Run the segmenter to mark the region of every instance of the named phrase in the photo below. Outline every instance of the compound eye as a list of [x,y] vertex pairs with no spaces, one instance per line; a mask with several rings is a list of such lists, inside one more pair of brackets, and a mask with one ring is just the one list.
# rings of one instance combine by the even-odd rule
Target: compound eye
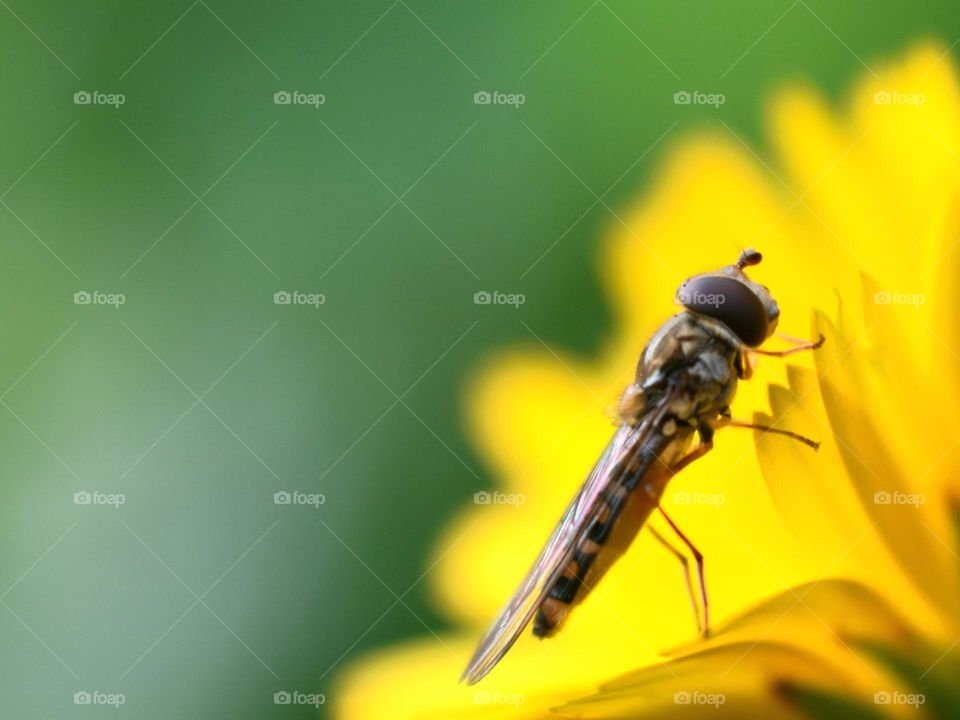
[[724,323],[745,344],[752,347],[759,346],[767,337],[769,323],[766,311],[762,302],[745,284],[734,278],[717,275],[709,275],[692,278],[684,283],[678,291],[677,300],[688,310],[707,316]]

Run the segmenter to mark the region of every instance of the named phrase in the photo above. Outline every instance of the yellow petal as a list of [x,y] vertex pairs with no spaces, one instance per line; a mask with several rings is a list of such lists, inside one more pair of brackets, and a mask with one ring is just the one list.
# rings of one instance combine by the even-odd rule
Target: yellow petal
[[607,684],[597,694],[559,706],[556,713],[564,717],[618,719],[643,717],[674,718],[704,717],[719,718],[768,717],[799,718],[805,717],[776,695],[776,686],[785,679],[799,680],[807,684],[843,690],[843,678],[836,667],[824,664],[818,659],[791,646],[764,641],[757,643],[739,643],[727,645],[637,672]]
[[884,437],[884,423],[893,414],[873,411],[884,402],[866,404],[864,399],[877,397],[870,384],[870,369],[854,349],[859,337],[850,337],[850,328],[835,325],[819,314],[816,322],[828,340],[817,359],[824,402],[846,471],[868,514],[875,522],[890,551],[899,561],[905,572],[932,598],[942,607],[956,608],[957,588],[956,567],[943,546],[930,531],[925,495],[920,494],[906,481],[908,471]]

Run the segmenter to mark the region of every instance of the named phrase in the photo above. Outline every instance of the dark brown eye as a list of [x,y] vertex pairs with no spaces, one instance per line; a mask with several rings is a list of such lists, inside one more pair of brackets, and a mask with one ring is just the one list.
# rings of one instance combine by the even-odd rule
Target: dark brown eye
[[745,344],[752,347],[758,346],[767,338],[768,322],[767,314],[762,302],[746,285],[734,278],[722,276],[704,276],[690,279],[681,286],[677,295],[678,301],[689,310],[723,322]]

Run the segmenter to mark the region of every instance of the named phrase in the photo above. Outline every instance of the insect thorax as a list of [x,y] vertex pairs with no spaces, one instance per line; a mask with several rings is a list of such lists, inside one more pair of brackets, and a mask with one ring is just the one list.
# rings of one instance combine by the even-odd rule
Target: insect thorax
[[679,421],[689,421],[696,426],[701,419],[712,419],[729,405],[735,393],[738,374],[738,365],[742,344],[723,323],[685,310],[670,318],[654,333],[641,355],[638,363],[635,383],[624,394],[621,404],[621,418],[629,423],[657,404],[669,387],[675,389],[675,395],[670,414]]

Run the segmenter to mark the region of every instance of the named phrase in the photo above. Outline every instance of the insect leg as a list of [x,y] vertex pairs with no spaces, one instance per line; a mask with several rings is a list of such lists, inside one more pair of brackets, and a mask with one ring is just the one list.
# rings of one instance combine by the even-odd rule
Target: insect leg
[[818,340],[813,342],[802,341],[794,347],[788,350],[782,351],[773,351],[751,348],[751,352],[768,356],[779,357],[784,357],[800,351],[819,349],[823,344],[826,338],[821,334]]
[[774,336],[787,342],[793,345],[802,345],[811,342],[806,339],[784,333],[777,332]]
[[700,612],[694,592],[688,559],[683,553],[676,548],[668,541],[652,526],[648,526],[650,531],[659,542],[680,561],[682,568],[686,587],[688,595],[694,614],[698,633],[703,634],[703,626],[701,620]]
[[685,535],[663,509],[658,503],[658,509],[663,517],[678,536],[687,546],[694,556],[697,566],[698,577],[701,593],[701,598],[703,609],[703,629],[702,633],[703,637],[708,637],[710,632],[709,623],[709,606],[705,580],[704,565],[704,557],[696,547]]
[[797,433],[791,431],[770,427],[772,426],[750,423],[729,418],[722,418],[719,422],[714,424],[715,427],[727,426],[732,427],[754,429],[760,430],[766,433],[770,433],[782,435],[799,441],[810,447],[816,451],[820,448],[820,443]]

